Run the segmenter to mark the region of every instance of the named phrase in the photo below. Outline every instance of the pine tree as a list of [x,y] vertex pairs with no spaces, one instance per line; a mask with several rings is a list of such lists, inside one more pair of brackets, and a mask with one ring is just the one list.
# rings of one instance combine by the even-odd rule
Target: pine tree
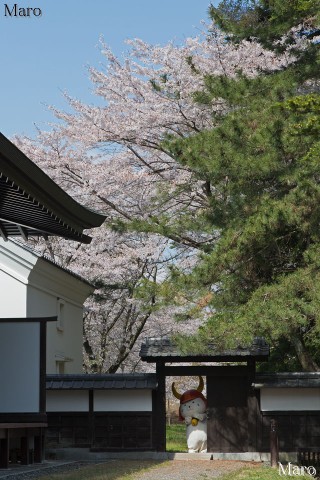
[[286,47],[292,41],[294,41],[293,37],[289,35],[285,44],[276,44],[275,41],[280,39],[283,35],[288,34],[291,28],[299,25],[301,32],[304,32],[311,36],[317,34],[319,23],[319,10],[320,4],[319,0],[224,0],[219,3],[218,7],[210,6],[209,13],[212,19],[226,32],[230,34],[234,41],[255,37],[266,47],[273,48]]
[[[271,344],[277,368],[288,369],[319,370],[320,360],[320,144],[320,114],[319,45],[307,40],[295,62],[286,69],[249,79],[240,74],[236,78],[206,77],[206,89],[195,96],[196,101],[208,104],[218,97],[225,103],[224,113],[215,117],[216,128],[202,132],[187,139],[170,142],[171,152],[177,161],[193,170],[207,184],[210,191],[210,205],[202,213],[202,222],[206,231],[216,232],[218,239],[191,273],[174,272],[173,282],[176,298],[184,291],[185,297],[198,299],[189,311],[189,315],[199,315],[201,310],[209,318],[196,337],[180,339],[183,348],[205,348],[208,340],[220,346],[234,346],[250,342],[255,335],[264,335]],[[268,11],[267,23],[273,28],[270,40],[274,40],[273,33],[289,27],[283,20],[286,2],[228,2],[224,1],[215,12],[234,14],[232,22],[239,21],[237,33],[247,37],[247,31],[241,22],[247,22],[248,16],[259,11],[262,7]],[[300,22],[305,13],[317,14],[316,2],[297,1],[286,3],[295,4],[290,19]]]

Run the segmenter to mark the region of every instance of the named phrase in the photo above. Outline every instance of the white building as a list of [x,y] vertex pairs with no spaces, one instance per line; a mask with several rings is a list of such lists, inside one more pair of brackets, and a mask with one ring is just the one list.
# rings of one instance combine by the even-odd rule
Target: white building
[[[18,460],[16,452],[18,446],[21,464],[26,464],[43,461],[44,430],[47,425],[45,397],[46,391],[46,332],[48,323],[56,322],[57,316],[48,316],[54,308],[59,311],[60,316],[60,339],[55,333],[52,340],[51,357],[52,362],[49,371],[55,367],[59,370],[68,358],[73,359],[73,368],[77,371],[80,367],[79,357],[80,349],[73,350],[73,345],[77,345],[78,339],[70,344],[62,340],[64,330],[69,322],[66,314],[69,310],[68,302],[79,311],[80,295],[70,293],[72,289],[64,277],[61,281],[67,283],[68,287],[61,297],[60,306],[57,299],[61,289],[53,286],[50,273],[40,275],[41,267],[37,270],[38,263],[35,258],[20,256],[20,260],[14,261],[14,253],[7,244],[0,253],[4,263],[1,271],[0,344],[0,371],[1,385],[0,408],[0,468],[9,468],[10,461],[14,463]],[[81,205],[65,192],[0,132],[0,237],[5,240],[12,237],[22,237],[25,241],[32,237],[42,237],[57,236],[87,244],[91,242],[91,237],[83,232],[85,230],[101,226],[106,217]],[[30,317],[28,312],[41,312],[43,308],[43,297],[52,297],[49,313],[46,308],[45,316]],[[74,289],[79,293],[83,288],[79,278],[79,288]],[[76,334],[72,333],[74,338],[79,339],[80,327]],[[71,349],[69,357],[65,352]],[[39,283],[42,277],[44,284]],[[61,325],[64,317],[65,325]],[[35,291],[41,292],[35,296]]]
[[58,316],[57,322],[47,322],[47,338],[46,371],[51,374],[60,373],[76,374],[83,372],[83,354],[82,349],[83,339],[83,305],[86,299],[95,288],[84,279],[68,270],[61,267],[46,257],[42,257],[30,248],[16,241],[0,239],[0,286],[1,296],[0,317],[5,318],[49,317]]

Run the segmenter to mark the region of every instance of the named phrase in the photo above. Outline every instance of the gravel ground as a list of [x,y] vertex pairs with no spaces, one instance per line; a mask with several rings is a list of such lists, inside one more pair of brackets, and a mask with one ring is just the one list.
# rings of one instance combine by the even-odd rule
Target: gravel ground
[[140,480],[207,480],[218,477],[230,472],[238,470],[244,467],[256,466],[259,464],[251,462],[230,461],[224,460],[210,460],[206,461],[202,460],[171,460],[169,465],[161,465],[146,472],[135,474],[133,478]]
[[75,462],[65,463],[53,462],[50,464],[44,464],[37,466],[33,465],[29,467],[30,471],[25,467],[15,467],[11,469],[7,470],[0,470],[0,480],[18,480],[37,479],[43,476],[51,474],[67,472],[79,469],[85,466],[92,464],[92,462]]

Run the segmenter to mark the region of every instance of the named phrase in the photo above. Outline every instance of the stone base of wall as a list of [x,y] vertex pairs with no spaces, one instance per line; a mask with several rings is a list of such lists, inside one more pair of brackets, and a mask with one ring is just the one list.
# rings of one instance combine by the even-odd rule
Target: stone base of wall
[[[206,461],[215,460],[233,460],[253,462],[270,462],[270,453],[266,452],[219,453],[184,453],[162,452],[149,451],[129,452],[93,452],[88,448],[67,448],[53,449],[51,448],[46,450],[46,457],[52,459],[74,461],[91,461],[100,461],[111,459],[133,459],[178,460],[202,460]],[[297,462],[297,452],[284,452],[280,454],[280,462]]]

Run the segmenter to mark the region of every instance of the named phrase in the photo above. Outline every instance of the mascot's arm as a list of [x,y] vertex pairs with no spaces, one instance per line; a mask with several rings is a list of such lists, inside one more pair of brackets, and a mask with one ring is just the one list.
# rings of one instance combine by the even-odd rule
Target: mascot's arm
[[202,413],[196,413],[195,415],[194,413],[194,418],[196,418],[201,421],[204,421],[206,418],[206,413],[200,414]]
[[185,420],[185,424],[188,425],[190,425],[192,420],[192,417],[190,416],[186,416],[184,420]]

